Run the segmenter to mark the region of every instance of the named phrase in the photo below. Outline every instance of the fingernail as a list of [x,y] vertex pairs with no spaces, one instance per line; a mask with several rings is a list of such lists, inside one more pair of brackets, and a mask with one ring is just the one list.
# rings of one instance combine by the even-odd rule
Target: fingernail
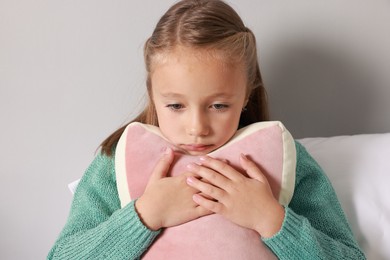
[[198,159],[202,161],[207,161],[208,159],[208,157],[206,156],[202,156]]
[[247,156],[245,154],[241,153],[240,155],[242,159],[247,160],[248,160]]
[[165,155],[169,155],[172,151],[173,150],[169,147],[166,147],[164,153]]
[[191,169],[195,169],[196,168],[196,164],[192,163],[191,163],[187,165],[187,168],[191,170]]
[[189,185],[192,185],[194,181],[192,177],[187,177],[187,179],[186,180]]
[[200,200],[200,195],[196,194],[195,193],[192,197],[194,202],[198,203]]

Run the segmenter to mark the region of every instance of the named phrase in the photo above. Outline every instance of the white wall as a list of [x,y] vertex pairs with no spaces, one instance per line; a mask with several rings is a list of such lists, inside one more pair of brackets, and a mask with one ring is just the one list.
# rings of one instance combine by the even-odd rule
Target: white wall
[[[80,177],[92,159],[99,144],[107,135],[138,112],[144,96],[144,75],[142,55],[142,46],[160,16],[173,1],[117,1],[87,0],[70,1],[48,0],[0,0],[0,140],[1,176],[0,203],[0,259],[43,259],[65,223],[72,198],[67,188],[68,183]],[[336,0],[324,1],[230,0],[258,37],[261,67],[265,83],[269,89],[272,114],[275,119],[282,119],[296,137],[374,132],[390,132],[390,121],[388,117],[390,110],[390,74],[387,70],[390,66],[390,2],[383,0]]]
[[338,0],[322,1],[300,0],[283,4],[279,1],[260,1],[270,3],[260,5],[260,15],[252,21],[256,27],[259,43],[261,64],[266,86],[268,87],[273,117],[283,121],[296,137],[330,136],[344,134],[390,132],[390,72],[390,0]]

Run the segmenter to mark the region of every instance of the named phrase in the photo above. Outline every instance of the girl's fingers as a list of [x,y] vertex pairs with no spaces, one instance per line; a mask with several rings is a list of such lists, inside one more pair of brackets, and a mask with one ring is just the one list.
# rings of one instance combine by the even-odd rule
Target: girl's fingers
[[229,189],[230,185],[230,180],[220,172],[217,171],[213,169],[208,168],[206,165],[199,165],[194,163],[190,163],[187,167],[193,174],[198,176],[202,178],[204,183],[208,182],[209,183],[215,186],[225,190]]
[[174,154],[171,148],[167,147],[164,153],[157,163],[153,170],[153,172],[150,178],[149,182],[153,182],[154,181],[162,178],[166,176],[169,170],[170,166],[173,161],[174,157]]
[[232,167],[225,162],[208,156],[204,156],[200,157],[201,165],[211,169],[223,175],[227,178],[233,181],[237,181],[243,177],[241,173],[238,172]]
[[193,197],[194,203],[195,201],[198,205],[207,210],[216,213],[221,213],[223,209],[223,205],[215,201],[204,198],[202,195],[198,194],[194,194]]
[[264,183],[264,182],[268,182],[266,178],[262,172],[260,170],[257,165],[243,154],[241,154],[240,157],[240,162],[242,167],[246,172],[250,178],[257,180]]
[[[223,190],[211,184],[203,182],[192,176],[188,176],[190,177],[187,177],[187,183],[192,187],[198,190],[203,194],[209,198],[207,200],[213,199],[217,200],[221,200],[223,197],[225,193]],[[198,195],[202,197],[199,193]],[[206,198],[203,197],[205,200]]]

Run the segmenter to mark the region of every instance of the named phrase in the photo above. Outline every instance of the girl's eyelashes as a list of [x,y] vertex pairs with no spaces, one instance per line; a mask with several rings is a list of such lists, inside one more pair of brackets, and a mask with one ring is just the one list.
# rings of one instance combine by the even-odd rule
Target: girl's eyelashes
[[[211,104],[209,108],[218,112],[220,112],[224,111],[229,108],[229,105],[225,104],[221,104],[217,103],[218,104]],[[185,107],[185,106],[179,103],[173,103],[171,104],[167,104],[166,107],[173,111],[179,111],[184,109]]]
[[181,104],[170,104],[166,105],[166,107],[174,111],[177,111],[183,108],[184,106]]
[[229,109],[229,105],[225,104],[213,104],[211,107],[216,110],[219,111],[223,111],[227,109],[228,107]]

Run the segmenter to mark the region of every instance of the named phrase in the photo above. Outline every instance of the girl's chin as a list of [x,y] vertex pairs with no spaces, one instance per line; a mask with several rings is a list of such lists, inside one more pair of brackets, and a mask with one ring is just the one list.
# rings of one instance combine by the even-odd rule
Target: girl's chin
[[199,152],[189,151],[191,152],[187,151],[187,154],[193,156],[201,156],[206,155],[210,152]]

